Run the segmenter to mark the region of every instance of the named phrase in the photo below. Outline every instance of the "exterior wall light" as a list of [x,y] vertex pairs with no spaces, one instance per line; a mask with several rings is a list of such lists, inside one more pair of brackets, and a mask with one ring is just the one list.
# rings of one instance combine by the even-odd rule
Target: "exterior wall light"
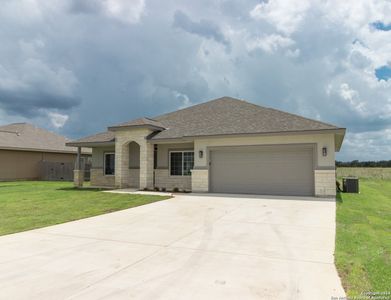
[[199,150],[199,158],[203,158],[203,150]]
[[327,147],[323,147],[322,150],[322,154],[323,156],[327,156]]

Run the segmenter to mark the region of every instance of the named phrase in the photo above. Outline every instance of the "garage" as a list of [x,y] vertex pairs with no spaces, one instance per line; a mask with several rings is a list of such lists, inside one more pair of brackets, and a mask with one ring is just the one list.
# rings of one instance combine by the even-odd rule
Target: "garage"
[[314,145],[297,145],[293,146],[281,145],[275,146],[253,146],[221,147],[210,149],[210,191],[217,193],[259,194],[270,195],[283,195],[314,196]]

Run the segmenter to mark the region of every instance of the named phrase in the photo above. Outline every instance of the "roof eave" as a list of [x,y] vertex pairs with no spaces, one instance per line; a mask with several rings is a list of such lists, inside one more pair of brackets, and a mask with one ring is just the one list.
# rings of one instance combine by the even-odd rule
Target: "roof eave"
[[110,146],[115,144],[115,141],[113,140],[111,141],[104,141],[86,142],[72,142],[66,143],[66,146],[73,147],[82,147],[89,148],[106,146]]
[[[8,147],[0,146],[0,150],[20,151],[31,152],[36,152],[55,153],[71,154],[75,154],[78,152],[75,150],[70,150],[72,149],[66,150],[61,150],[47,149],[31,148],[13,147]],[[92,154],[89,152],[82,152],[82,154]]]
[[130,129],[137,128],[147,128],[156,131],[162,131],[166,129],[166,128],[158,126],[146,124],[142,124],[144,125],[132,125],[116,126],[112,126],[108,127],[109,132],[110,131],[114,131]]
[[335,151],[338,152],[339,152],[342,146],[343,141],[346,133],[346,128],[339,128],[338,132],[337,130],[334,136],[335,142]]
[[150,140],[154,141],[173,140],[195,139],[196,138],[209,138],[237,136],[252,136],[259,135],[263,136],[282,135],[289,135],[308,134],[312,134],[341,133],[345,133],[346,128],[332,128],[328,129],[313,129],[309,130],[287,131],[265,132],[243,133],[232,133],[222,134],[206,135],[202,135],[184,136],[173,138],[161,138],[157,135],[150,138]]

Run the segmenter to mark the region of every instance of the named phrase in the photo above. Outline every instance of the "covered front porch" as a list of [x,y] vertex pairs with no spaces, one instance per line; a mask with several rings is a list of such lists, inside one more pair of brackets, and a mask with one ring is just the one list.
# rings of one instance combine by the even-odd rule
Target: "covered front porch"
[[[117,138],[115,142],[100,144],[95,144],[91,146],[92,150],[92,161],[90,186],[115,188],[119,189],[130,188],[141,190],[178,191],[191,191],[192,187],[192,170],[194,167],[194,142],[152,143],[144,139],[140,140],[134,139],[122,140]],[[76,167],[75,172],[75,186],[82,187],[84,181],[82,177],[82,171]]]

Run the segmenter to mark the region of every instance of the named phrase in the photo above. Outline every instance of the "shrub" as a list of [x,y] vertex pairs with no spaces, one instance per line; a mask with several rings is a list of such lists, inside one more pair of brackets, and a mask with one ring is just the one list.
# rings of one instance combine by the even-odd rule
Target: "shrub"
[[179,189],[176,187],[174,187],[173,190],[173,192],[179,192]]

